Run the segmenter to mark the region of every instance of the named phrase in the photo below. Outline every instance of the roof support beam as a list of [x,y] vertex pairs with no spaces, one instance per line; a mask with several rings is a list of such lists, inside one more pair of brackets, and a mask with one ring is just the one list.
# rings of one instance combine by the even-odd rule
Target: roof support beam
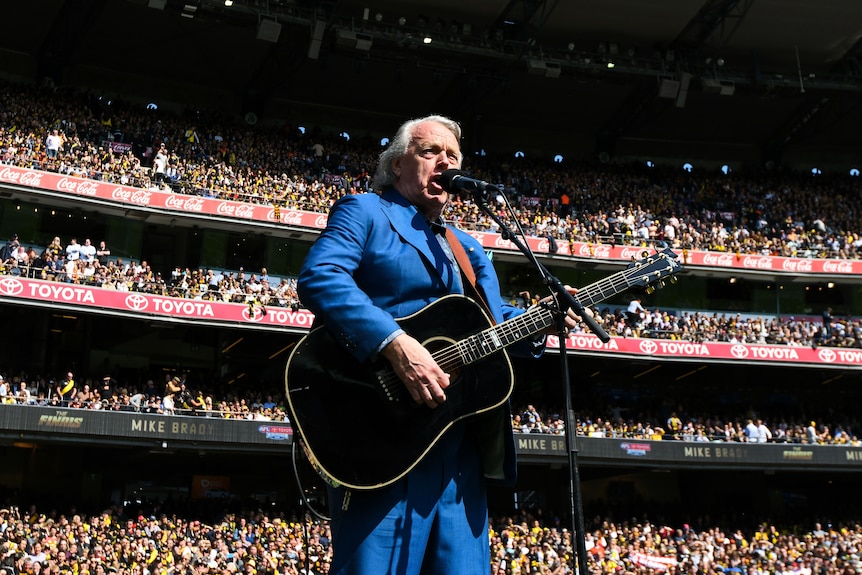
[[524,41],[532,38],[537,40],[545,24],[560,0],[511,0],[497,17],[495,26],[500,29],[507,27],[507,21],[516,24],[523,24],[522,37],[510,39]]
[[[718,54],[729,41],[741,24],[755,0],[707,0],[695,16],[681,31],[671,44],[670,48],[697,56],[702,55],[708,47],[711,51],[710,56]],[[711,47],[707,45],[712,38]]]

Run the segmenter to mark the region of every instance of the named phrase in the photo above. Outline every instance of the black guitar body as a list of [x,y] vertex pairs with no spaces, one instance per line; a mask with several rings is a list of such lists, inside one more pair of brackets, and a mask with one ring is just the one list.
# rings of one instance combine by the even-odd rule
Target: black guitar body
[[[506,401],[514,388],[514,377],[509,359],[504,349],[465,366],[458,357],[457,342],[492,325],[481,306],[465,296],[449,295],[436,301],[413,315],[398,320],[399,326],[429,349],[452,378],[445,403],[434,409],[414,403],[388,363],[382,360],[378,365],[364,365],[347,355],[325,327],[315,328],[299,342],[290,357],[285,374],[288,404],[293,427],[298,433],[311,463],[329,483],[356,489],[369,489],[385,486],[404,476],[456,421],[493,409]],[[453,361],[457,363],[455,370],[448,367]]]
[[[327,482],[355,489],[374,489],[390,484],[407,474],[452,426],[460,420],[492,410],[506,402],[514,387],[514,375],[505,348],[555,325],[553,306],[545,304],[532,307],[524,313],[494,325],[479,304],[463,295],[447,295],[412,315],[397,320],[399,325],[428,349],[439,366],[450,375],[450,386],[446,389],[447,401],[434,409],[415,404],[387,361],[374,365],[364,365],[350,357],[324,327],[314,328],[295,347],[288,361],[285,374],[287,403],[293,428],[311,463]],[[629,264],[626,269],[578,290],[576,297],[582,305],[590,305],[635,286],[646,287],[678,272],[681,268],[674,251],[667,249]]]

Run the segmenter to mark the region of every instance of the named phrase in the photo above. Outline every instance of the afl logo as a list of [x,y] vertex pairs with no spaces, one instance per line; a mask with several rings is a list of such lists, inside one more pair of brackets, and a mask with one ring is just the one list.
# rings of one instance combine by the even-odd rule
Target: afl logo
[[639,345],[640,349],[643,353],[650,354],[650,355],[656,353],[658,347],[656,343],[651,340],[644,340]]
[[748,357],[749,351],[747,347],[743,345],[737,345],[732,346],[731,351],[730,349],[731,354],[734,358],[741,359]]
[[138,294],[132,294],[126,297],[125,302],[126,306],[131,310],[136,311],[142,311],[146,310],[148,306],[148,302],[147,298],[142,295]]
[[0,295],[15,296],[20,295],[24,289],[23,283],[18,279],[11,277],[0,278]]

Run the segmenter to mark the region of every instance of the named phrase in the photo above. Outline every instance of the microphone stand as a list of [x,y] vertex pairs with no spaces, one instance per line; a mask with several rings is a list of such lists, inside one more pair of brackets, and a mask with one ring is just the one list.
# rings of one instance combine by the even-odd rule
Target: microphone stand
[[[522,252],[538,271],[544,284],[549,287],[555,297],[557,309],[555,314],[561,364],[561,372],[562,386],[565,394],[566,414],[566,440],[569,463],[569,495],[572,541],[576,556],[578,573],[585,575],[589,573],[587,566],[583,506],[577,457],[577,428],[573,408],[566,349],[567,336],[565,322],[568,310],[572,310],[603,343],[609,341],[610,337],[607,333],[584,308],[582,304],[567,290],[560,280],[556,277],[539,261],[529,247],[519,238],[525,236],[504,194],[495,186],[489,184],[480,189],[472,190],[474,199],[482,210],[499,225],[503,239],[511,242]],[[520,236],[514,233],[493,210],[488,202],[488,197],[491,192],[502,197],[513,220],[518,226]]]

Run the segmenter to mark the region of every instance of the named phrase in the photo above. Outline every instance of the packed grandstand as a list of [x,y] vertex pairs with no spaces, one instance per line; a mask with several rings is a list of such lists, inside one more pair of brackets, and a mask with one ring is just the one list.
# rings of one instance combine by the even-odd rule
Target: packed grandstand
[[[859,177],[785,171],[724,173],[635,164],[557,164],[550,160],[485,158],[469,157],[466,166],[473,176],[497,184],[514,205],[524,232],[568,246],[571,242],[652,247],[665,244],[677,251],[855,261],[862,258]],[[155,114],[115,99],[110,105],[85,93],[6,83],[0,90],[0,165],[149,189],[323,214],[341,195],[367,192],[381,142],[290,127],[266,131],[232,124],[215,117]],[[7,485],[0,492],[0,575],[114,573],[144,575],[206,573],[259,575],[327,573],[330,553],[327,523],[299,506],[273,511],[233,497],[213,502],[130,500],[106,503],[100,511],[82,511],[73,499],[63,508],[24,485]],[[860,525],[852,516],[834,520],[815,511],[791,523],[730,513],[687,517],[684,510],[645,517],[634,501],[627,516],[588,516],[585,535],[590,572],[610,574],[689,573],[855,574],[860,568]],[[728,405],[712,405],[694,389],[689,396],[631,404],[599,397],[579,407],[578,433],[586,436],[703,443],[834,445],[836,449],[860,447],[852,401],[830,406],[828,401],[792,409],[766,401],[745,405],[738,388]],[[232,271],[180,260],[157,270],[136,254],[68,258],[70,239],[44,227],[28,235],[14,225],[17,206],[4,199],[1,235],[11,245],[2,258],[4,276],[182,298],[236,303],[258,314],[274,308],[300,309],[293,276],[270,277],[265,268]],[[0,356],[0,402],[17,407],[105,411],[284,422],[286,417],[280,388],[231,390],[221,382],[186,380],[183,368],[119,380],[86,365],[68,391],[61,385],[69,365],[44,365],[12,352]],[[862,347],[862,322],[856,302],[840,302],[843,312],[827,319],[819,309],[800,317],[691,309],[647,311],[632,318],[619,307],[595,307],[596,316],[611,335],[620,337],[855,349]],[[502,510],[492,518],[491,547],[493,575],[569,574],[575,548],[566,519],[536,509]],[[561,407],[535,399],[512,408],[515,433],[561,435],[566,429]],[[453,202],[445,218],[465,229],[494,233],[497,224],[466,197]],[[166,390],[174,375],[182,387],[173,393]],[[74,235],[80,240],[93,234],[83,225]]]

